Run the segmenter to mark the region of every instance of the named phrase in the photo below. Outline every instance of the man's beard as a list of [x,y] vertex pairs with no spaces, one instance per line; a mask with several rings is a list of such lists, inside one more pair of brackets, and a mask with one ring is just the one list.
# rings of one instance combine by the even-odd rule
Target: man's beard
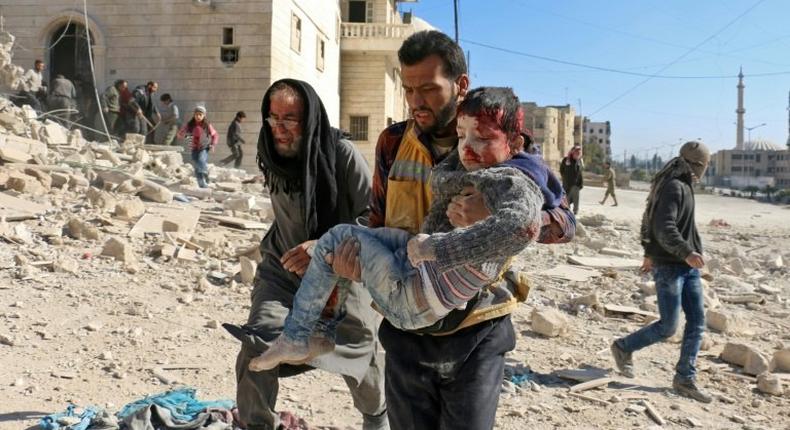
[[458,101],[457,100],[457,96],[454,91],[449,102],[439,110],[439,112],[434,113],[435,121],[433,125],[424,129],[420,127],[421,131],[429,134],[433,134],[447,127],[452,121],[456,117]]
[[275,144],[275,150],[280,157],[287,158],[297,158],[299,155],[303,139],[303,137],[299,137],[292,142],[287,148],[283,148]]

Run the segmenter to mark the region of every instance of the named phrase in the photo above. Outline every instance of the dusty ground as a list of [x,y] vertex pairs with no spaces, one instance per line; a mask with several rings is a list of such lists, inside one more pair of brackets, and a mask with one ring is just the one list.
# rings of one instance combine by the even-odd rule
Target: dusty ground
[[[600,227],[586,227],[587,236],[566,245],[530,247],[521,257],[518,264],[533,274],[534,287],[529,300],[512,316],[518,335],[517,349],[508,356],[508,374],[527,375],[525,384],[504,383],[496,428],[644,428],[656,425],[644,412],[625,410],[646,398],[666,420],[665,428],[790,428],[790,399],[760,393],[752,381],[735,376],[741,369],[723,364],[717,357],[727,341],[747,342],[770,359],[776,349],[790,346],[790,269],[770,269],[766,262],[780,254],[790,264],[787,242],[790,237],[790,209],[731,198],[699,196],[697,217],[710,258],[717,260],[711,288],[721,295],[756,288],[765,300],[763,304],[719,304],[720,311],[742,317],[742,323],[734,334],[709,333],[710,348],[702,353],[698,363],[700,381],[718,397],[711,405],[705,405],[675,396],[669,387],[680,345],[670,342],[657,345],[636,355],[637,377],[634,381],[619,378],[607,387],[583,392],[597,401],[572,397],[567,389],[576,382],[557,378],[551,372],[588,366],[611,370],[610,343],[615,337],[639,328],[642,322],[623,316],[605,316],[591,307],[570,305],[571,298],[596,292],[601,302],[654,309],[655,297],[640,292],[641,278],[633,269],[619,271],[584,282],[571,282],[544,277],[536,273],[564,263],[568,254],[596,255],[600,243],[639,255],[636,231],[646,193],[619,190],[620,207],[598,206],[603,189],[584,188],[581,214],[604,214],[608,220]],[[63,214],[40,221],[24,221],[34,237],[33,244],[21,245],[0,242],[0,341],[0,382],[0,429],[24,429],[35,425],[41,415],[62,411],[68,402],[105,407],[115,411],[128,402],[168,389],[150,370],[167,364],[185,368],[165,371],[180,383],[198,388],[203,399],[234,398],[233,364],[239,345],[214,323],[244,321],[248,312],[249,286],[238,284],[218,286],[201,280],[209,271],[219,271],[236,262],[203,256],[198,263],[180,263],[142,257],[137,273],[127,273],[122,264],[106,258],[81,259],[87,253],[98,255],[102,243],[64,239],[61,246],[42,241],[37,232],[53,226],[62,226],[66,213],[86,211],[79,206],[63,208]],[[341,378],[319,370],[282,381],[278,408],[293,411],[315,426],[359,429],[361,423]],[[545,339],[531,330],[531,312],[535,308],[557,307],[569,318],[570,330],[566,336]],[[13,259],[19,254],[34,262],[66,258],[79,262],[77,274],[51,272],[30,267],[22,274]],[[252,240],[249,234],[234,233],[228,248],[248,246]],[[732,273],[733,258],[741,261],[742,273],[727,277],[719,274]],[[732,227],[708,227],[712,218],[724,218]],[[110,226],[106,229],[122,231],[126,226]],[[742,279],[749,285],[736,284],[732,278]],[[220,227],[212,227],[215,231],[232,232]],[[138,249],[152,244],[134,244]]]

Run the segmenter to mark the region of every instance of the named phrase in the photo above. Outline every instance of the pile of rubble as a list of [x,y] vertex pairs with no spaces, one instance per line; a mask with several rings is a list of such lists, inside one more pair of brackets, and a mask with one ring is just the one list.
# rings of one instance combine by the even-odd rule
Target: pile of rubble
[[[78,246],[81,241],[101,243],[100,255],[122,262],[126,271],[137,272],[141,261],[153,259],[197,262],[209,259],[240,262],[236,266],[212,277],[229,283],[234,278],[249,285],[254,273],[254,264],[260,257],[256,247],[273,214],[260,179],[240,170],[210,166],[211,187],[206,189],[197,187],[192,166],[184,162],[183,147],[146,145],[144,135],[127,134],[124,141],[94,142],[84,139],[79,129],[70,130],[50,118],[41,118],[28,106],[18,107],[0,96],[0,240],[21,245],[15,258],[18,278],[31,276],[32,268],[60,271],[77,271],[79,264],[50,251],[39,252],[41,246]],[[6,33],[0,33],[0,67],[3,83],[11,88],[22,72],[10,62],[9,50],[14,38]],[[235,231],[236,242],[228,243],[225,232],[229,228]]]

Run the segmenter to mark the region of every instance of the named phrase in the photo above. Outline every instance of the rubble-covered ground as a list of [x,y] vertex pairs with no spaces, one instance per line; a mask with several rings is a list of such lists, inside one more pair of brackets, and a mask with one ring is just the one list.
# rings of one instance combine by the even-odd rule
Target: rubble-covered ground
[[[211,189],[196,188],[191,166],[183,163],[179,147],[144,146],[142,136],[129,135],[124,142],[96,143],[0,98],[0,400],[0,429],[32,428],[42,415],[62,411],[68,403],[99,406],[114,412],[130,401],[183,384],[198,388],[202,399],[233,398],[235,383],[233,365],[240,345],[220,328],[220,322],[244,322],[249,309],[249,296],[259,241],[271,220],[271,210],[262,185],[245,172],[211,167]],[[789,263],[790,209],[746,200],[699,194],[697,217],[707,252],[706,295],[709,329],[698,363],[699,379],[717,398],[709,406],[675,396],[670,387],[680,336],[635,354],[637,377],[629,381],[611,372],[610,342],[653,319],[656,313],[655,285],[637,272],[641,254],[636,237],[646,192],[619,190],[620,207],[598,206],[602,189],[584,188],[578,236],[570,245],[531,245],[515,262],[531,278],[531,295],[512,317],[518,337],[516,350],[509,354],[496,428],[645,428],[650,426],[753,429],[790,429],[790,274]],[[278,409],[292,411],[317,427],[360,428],[361,419],[340,376],[316,371],[281,381]]]

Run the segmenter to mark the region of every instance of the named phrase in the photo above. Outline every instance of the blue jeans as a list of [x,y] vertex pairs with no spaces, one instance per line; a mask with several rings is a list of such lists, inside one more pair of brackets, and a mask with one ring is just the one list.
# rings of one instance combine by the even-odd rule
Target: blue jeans
[[335,287],[342,279],[335,274],[331,266],[324,261],[327,254],[334,252],[335,247],[348,238],[355,238],[360,243],[359,256],[362,282],[381,312],[388,321],[399,328],[414,329],[424,327],[434,323],[440,319],[426,303],[419,276],[407,257],[406,247],[411,234],[403,230],[392,228],[380,228],[372,229],[356,225],[341,224],[332,228],[317,241],[311,261],[294,298],[293,308],[286,319],[283,334],[293,340],[306,341],[315,329],[318,334],[333,339],[334,329],[342,315],[345,288],[341,283],[336,302],[329,305],[336,309],[322,317],[322,313]]
[[194,166],[196,176],[198,183],[201,188],[205,188],[207,185],[206,180],[208,177],[208,149],[203,149],[205,150],[192,151],[191,156]]
[[668,338],[674,334],[678,327],[680,310],[685,313],[686,321],[681,348],[680,358],[676,366],[676,375],[685,380],[694,380],[696,373],[695,363],[700,347],[705,324],[703,291],[701,283],[699,270],[685,265],[659,265],[654,268],[653,274],[656,286],[658,306],[660,315],[659,320],[623,338],[617,340],[618,345],[626,352],[633,352]]

